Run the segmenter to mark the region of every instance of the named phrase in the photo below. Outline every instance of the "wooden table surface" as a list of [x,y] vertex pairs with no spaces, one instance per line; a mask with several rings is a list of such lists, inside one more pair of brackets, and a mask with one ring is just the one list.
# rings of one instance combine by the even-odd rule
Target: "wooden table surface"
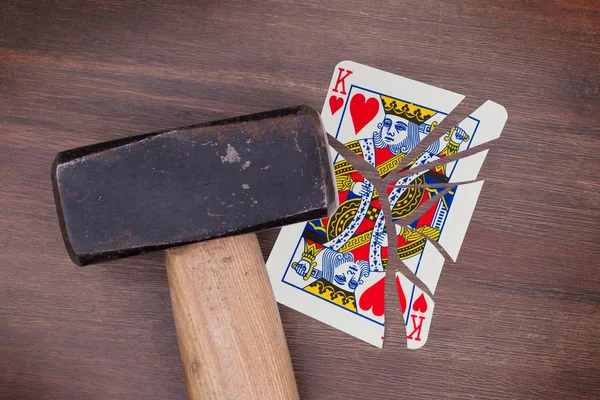
[[[488,98],[506,106],[510,116],[501,139],[494,144],[480,175],[487,179],[457,264],[447,263],[435,295],[436,307],[427,346],[417,351],[407,350],[402,340],[402,322],[397,307],[388,314],[385,349],[377,349],[286,307],[280,309],[302,399],[499,399],[600,399],[600,239],[600,157],[600,3],[586,0],[320,1],[227,1],[1,0],[0,5],[0,399],[186,399],[186,393],[169,298],[163,254],[157,253],[81,269],[71,263],[62,243],[51,189],[50,165],[60,150],[141,133],[303,103],[321,108],[335,63],[349,59],[467,95],[474,107]],[[262,247],[267,256],[277,232],[261,234]]]

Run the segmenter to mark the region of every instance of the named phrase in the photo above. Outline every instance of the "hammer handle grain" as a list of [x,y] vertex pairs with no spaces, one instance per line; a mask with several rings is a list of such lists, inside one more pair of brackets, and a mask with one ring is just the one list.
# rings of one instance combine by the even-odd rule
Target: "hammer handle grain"
[[292,366],[279,314],[258,242],[255,234],[245,234],[193,244],[167,251],[166,262],[173,310],[179,344],[190,399],[239,399],[282,400],[299,398]]

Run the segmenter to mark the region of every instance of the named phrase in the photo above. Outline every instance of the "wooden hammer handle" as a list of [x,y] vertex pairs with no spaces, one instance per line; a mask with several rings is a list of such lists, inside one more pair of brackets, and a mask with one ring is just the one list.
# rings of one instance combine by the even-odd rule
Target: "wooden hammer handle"
[[165,254],[173,310],[181,357],[184,369],[190,399],[239,399],[282,400],[299,398],[292,366],[278,311],[258,242],[254,233],[206,241],[169,250]]

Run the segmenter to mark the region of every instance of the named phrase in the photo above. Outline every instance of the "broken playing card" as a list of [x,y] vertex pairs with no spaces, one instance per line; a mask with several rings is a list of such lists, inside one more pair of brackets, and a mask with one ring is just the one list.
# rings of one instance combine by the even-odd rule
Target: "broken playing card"
[[[273,289],[279,302],[377,346],[382,347],[384,332],[384,279],[388,258],[388,237],[380,201],[389,201],[396,230],[399,257],[416,277],[434,293],[445,259],[432,241],[437,242],[455,262],[483,182],[474,182],[484,161],[487,150],[410,175],[406,171],[491,141],[499,136],[506,119],[506,110],[490,100],[452,129],[435,141],[421,154],[409,154],[462,100],[465,96],[345,60],[335,67],[321,115],[326,131],[375,168],[381,177],[392,177],[403,159],[411,160],[401,177],[393,179],[385,194],[378,193],[370,182],[336,151],[330,148],[335,172],[340,205],[333,217],[283,227],[267,263]],[[407,331],[408,348],[420,348],[427,340],[434,305],[433,300],[397,271],[397,287]],[[411,214],[426,203],[430,209],[419,218],[411,219]],[[439,184],[451,185],[449,190]]]

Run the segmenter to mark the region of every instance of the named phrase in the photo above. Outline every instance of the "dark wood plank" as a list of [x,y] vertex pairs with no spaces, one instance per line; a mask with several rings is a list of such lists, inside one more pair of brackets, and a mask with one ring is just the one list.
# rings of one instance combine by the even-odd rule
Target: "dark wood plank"
[[[433,1],[328,1],[322,2],[250,1],[27,1],[3,0],[0,11],[0,399],[104,399],[108,398],[181,399],[186,397],[161,253],[80,269],[72,265],[63,247],[51,193],[50,164],[59,150],[145,132],[304,103],[320,109],[334,64],[346,58],[462,93],[477,100],[491,99],[506,106],[510,116],[501,140],[494,144],[480,175],[487,180],[457,263],[445,267],[435,298],[436,310],[428,344],[419,352],[403,349],[398,313],[390,312],[384,350],[379,350],[282,306],[281,313],[303,399],[493,398],[520,399],[600,398],[600,338],[596,330],[600,322],[599,224],[600,124],[600,4],[585,0]],[[266,256],[277,232],[267,232],[260,238]]]

